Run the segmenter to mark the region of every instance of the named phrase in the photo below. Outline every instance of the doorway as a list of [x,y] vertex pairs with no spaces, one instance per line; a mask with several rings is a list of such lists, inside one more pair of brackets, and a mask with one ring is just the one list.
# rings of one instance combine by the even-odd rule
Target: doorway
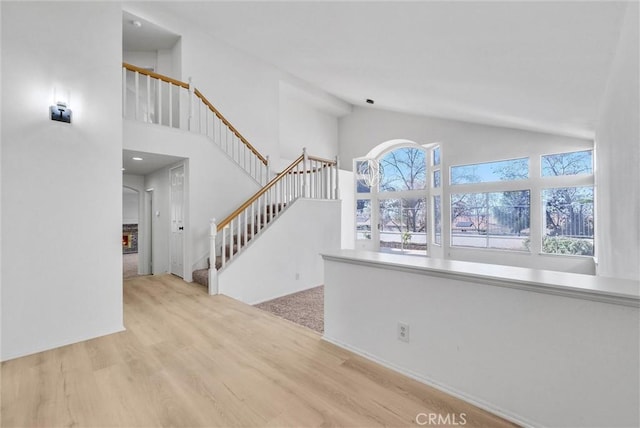
[[170,272],[175,275],[184,278],[184,211],[185,169],[184,164],[170,169],[170,188],[171,230],[170,253]]
[[139,274],[139,236],[140,214],[139,210],[140,196],[139,191],[130,187],[123,186],[123,204],[122,227],[122,243],[123,265],[123,279],[133,278]]

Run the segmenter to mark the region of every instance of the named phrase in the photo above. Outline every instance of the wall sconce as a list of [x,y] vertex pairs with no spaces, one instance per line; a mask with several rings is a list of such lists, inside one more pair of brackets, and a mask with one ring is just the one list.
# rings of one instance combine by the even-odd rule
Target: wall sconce
[[50,105],[50,110],[51,120],[64,122],[67,123],[71,123],[72,112],[68,105],[69,95],[67,91],[62,91],[54,90],[54,99],[55,105]]

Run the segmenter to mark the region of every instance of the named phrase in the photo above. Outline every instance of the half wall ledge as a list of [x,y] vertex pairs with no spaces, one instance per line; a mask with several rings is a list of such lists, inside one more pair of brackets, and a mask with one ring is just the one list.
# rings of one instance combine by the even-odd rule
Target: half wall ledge
[[545,270],[489,264],[390,254],[358,250],[341,250],[322,254],[323,259],[327,260],[420,274],[517,289],[634,307],[640,307],[640,281]]

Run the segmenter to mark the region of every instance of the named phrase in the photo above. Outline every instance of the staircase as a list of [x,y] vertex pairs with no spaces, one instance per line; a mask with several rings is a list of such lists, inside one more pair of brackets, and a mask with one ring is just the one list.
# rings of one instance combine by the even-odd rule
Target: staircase
[[204,135],[217,145],[232,160],[259,184],[262,188],[218,224],[214,218],[210,223],[210,250],[206,268],[193,271],[193,281],[208,287],[210,294],[216,294],[218,273],[223,273],[225,267],[237,257],[293,203],[299,198],[320,199],[338,199],[338,161],[308,156],[306,150],[284,170],[273,177],[267,156],[261,155],[191,82],[183,82],[134,65],[123,63],[123,116],[127,119],[166,126]]
[[[244,247],[266,227],[282,211],[286,208],[286,204],[272,204],[267,207],[267,214],[262,214],[258,215],[252,224],[247,225],[247,233],[238,235],[237,233],[233,235],[233,248],[225,247],[225,255],[226,259],[230,259],[232,255],[235,256],[240,248]],[[209,278],[209,269],[211,269],[211,260],[209,256],[207,259],[207,268],[193,271],[193,281],[208,288]],[[215,269],[220,270],[222,266],[222,255],[217,255],[215,262]],[[237,244],[240,240],[240,246]]]
[[[210,255],[208,259],[208,268],[194,271],[193,275],[194,281],[207,287],[210,293],[215,294],[218,272],[222,272],[229,263],[250,245],[251,241],[256,238],[292,204],[299,198],[322,199],[338,199],[338,159],[330,160],[308,156],[304,148],[302,155],[294,161],[262,188],[218,224],[213,218],[210,225]],[[214,260],[214,268],[211,267],[211,260]]]

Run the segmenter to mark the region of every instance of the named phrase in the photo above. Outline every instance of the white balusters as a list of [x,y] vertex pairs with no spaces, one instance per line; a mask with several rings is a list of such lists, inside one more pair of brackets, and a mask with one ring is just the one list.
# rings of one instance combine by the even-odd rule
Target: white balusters
[[[211,139],[223,149],[234,161],[260,184],[265,185],[271,178],[271,172],[264,159],[250,145],[195,88],[190,77],[188,83],[183,83],[131,65],[123,64],[122,83],[123,117],[154,124],[184,129],[204,135]],[[141,82],[141,76],[145,77],[147,81]]]
[[[247,247],[248,243],[258,235],[264,231],[265,227],[283,212],[287,206],[300,197],[322,199],[337,199],[338,169],[337,159],[333,161],[317,158],[309,157],[304,149],[303,155],[281,173],[264,188],[246,202],[231,216],[224,220],[223,225],[219,233],[221,241],[217,247],[213,242],[210,251],[215,262],[216,249],[221,247],[221,268]],[[270,161],[264,164],[261,162],[257,165],[262,165],[266,175]]]
[[251,204],[251,239],[253,239],[255,234],[256,223],[255,212],[256,214],[255,208],[257,201]]
[[127,69],[123,67],[122,72],[122,90],[123,110],[122,108],[123,113],[123,117],[126,117],[127,113]]
[[221,255],[221,267],[224,267],[226,263],[226,234],[229,226],[225,226],[222,231]]
[[173,127],[173,86],[170,82],[169,84],[169,94],[168,98],[169,106],[168,111],[169,109],[169,127]]
[[149,123],[152,123],[151,111],[151,76],[147,75],[146,84],[146,110],[145,121]]
[[157,123],[162,126],[162,116],[163,118],[162,109],[162,80],[158,79],[157,80]]
[[335,174],[335,183],[333,199],[339,199],[339,159],[337,155],[335,158],[335,164],[334,168]]
[[307,147],[303,148],[303,161],[302,170],[304,179],[303,184],[302,196],[305,197],[309,197],[309,178],[307,172],[307,170],[309,166],[309,161],[306,149],[306,148]]
[[139,120],[139,72],[136,71],[134,75],[135,89],[135,120]]
[[212,218],[210,221],[210,250],[209,263],[210,267],[208,273],[208,291],[210,295],[218,294],[218,283],[216,263],[217,257],[216,245],[217,229],[216,219]]
[[193,124],[193,98],[194,86],[193,86],[191,77],[189,77],[188,81],[189,85],[188,92],[188,99],[187,103],[188,107],[187,124],[187,129],[190,131],[194,129]]

